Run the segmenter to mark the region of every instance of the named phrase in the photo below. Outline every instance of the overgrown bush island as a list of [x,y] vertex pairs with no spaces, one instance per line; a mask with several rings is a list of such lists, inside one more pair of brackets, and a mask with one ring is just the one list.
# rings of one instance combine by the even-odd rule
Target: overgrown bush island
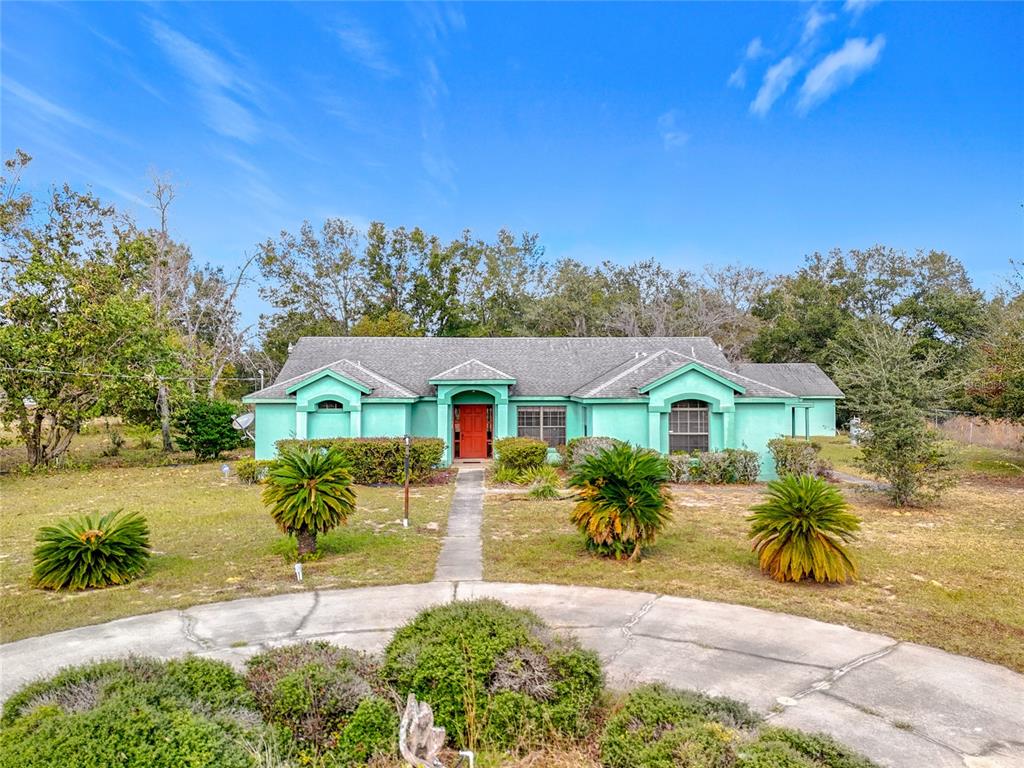
[[453,603],[424,611],[398,632],[387,649],[383,666],[371,657],[318,640],[260,652],[249,661],[244,676],[222,662],[191,656],[172,661],[133,657],[65,669],[49,679],[28,684],[6,701],[0,721],[0,768],[349,768],[370,764],[392,765],[396,756],[400,704],[410,690],[433,708],[439,724],[446,726],[449,746],[475,748],[482,764],[500,765],[510,753],[572,743],[589,752],[582,740],[597,740],[603,768],[872,768],[872,764],[825,737],[765,726],[744,704],[654,685],[638,688],[607,714],[601,711],[602,672],[595,654],[580,649],[572,639],[556,635],[535,615],[491,600]]
[[192,451],[198,459],[217,459],[221,453],[235,449],[241,445],[243,436],[241,431],[235,429],[232,422],[237,412],[235,405],[226,401],[195,398],[184,403],[177,407],[173,420],[176,441],[181,450]]
[[[302,448],[333,448],[347,459],[355,483],[366,485],[379,485],[400,484],[404,483],[404,466],[405,444],[403,438],[344,438],[297,440],[291,439],[277,441],[276,446],[279,453],[287,449]],[[423,482],[431,478],[437,469],[443,457],[444,443],[440,438],[412,438],[410,446],[410,478],[412,482]]]
[[397,632],[386,650],[382,673],[404,698],[410,691],[432,705],[436,722],[446,729],[451,740],[462,748],[486,747],[519,750],[538,745],[552,735],[578,737],[586,732],[604,680],[596,654],[580,649],[573,639],[554,635],[536,615],[489,599],[467,602],[457,602],[424,611]]
[[777,475],[781,477],[788,475],[809,475],[829,480],[833,479],[833,469],[831,463],[819,456],[822,447],[820,443],[797,438],[776,438],[768,442],[768,447],[774,459]]

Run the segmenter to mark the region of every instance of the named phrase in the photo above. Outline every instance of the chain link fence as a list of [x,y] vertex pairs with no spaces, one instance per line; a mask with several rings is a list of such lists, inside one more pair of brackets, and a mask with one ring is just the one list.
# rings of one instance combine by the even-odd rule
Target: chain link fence
[[1021,449],[1024,445],[1024,426],[1005,420],[988,420],[976,414],[951,410],[934,410],[929,415],[929,420],[936,429],[952,439],[965,444],[1007,449]]

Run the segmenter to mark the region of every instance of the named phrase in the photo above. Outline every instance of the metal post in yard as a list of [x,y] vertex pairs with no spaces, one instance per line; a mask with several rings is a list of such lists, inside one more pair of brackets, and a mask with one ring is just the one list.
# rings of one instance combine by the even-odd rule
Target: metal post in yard
[[404,438],[404,509],[403,528],[409,528],[409,496],[410,474],[410,458],[411,436],[406,434]]

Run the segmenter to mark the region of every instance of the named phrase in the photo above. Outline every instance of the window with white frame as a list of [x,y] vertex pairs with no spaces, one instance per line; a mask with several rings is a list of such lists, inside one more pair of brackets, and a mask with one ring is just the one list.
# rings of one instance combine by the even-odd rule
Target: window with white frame
[[343,405],[340,401],[328,399],[320,401],[317,405],[317,410],[343,410]]
[[685,400],[674,403],[669,414],[669,453],[681,452],[702,451],[709,451],[709,409],[707,403],[695,400]]
[[566,408],[562,406],[531,406],[525,407],[519,406],[517,410],[517,416],[518,436],[523,437],[528,437],[544,441],[551,447],[555,447],[566,444]]

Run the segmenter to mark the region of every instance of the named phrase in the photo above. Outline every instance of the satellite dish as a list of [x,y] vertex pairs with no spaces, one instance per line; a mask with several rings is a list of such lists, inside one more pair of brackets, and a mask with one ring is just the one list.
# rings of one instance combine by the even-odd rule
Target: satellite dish
[[255,439],[250,428],[253,427],[255,420],[255,413],[251,412],[246,412],[232,418],[232,426],[237,430],[241,431],[251,440]]

